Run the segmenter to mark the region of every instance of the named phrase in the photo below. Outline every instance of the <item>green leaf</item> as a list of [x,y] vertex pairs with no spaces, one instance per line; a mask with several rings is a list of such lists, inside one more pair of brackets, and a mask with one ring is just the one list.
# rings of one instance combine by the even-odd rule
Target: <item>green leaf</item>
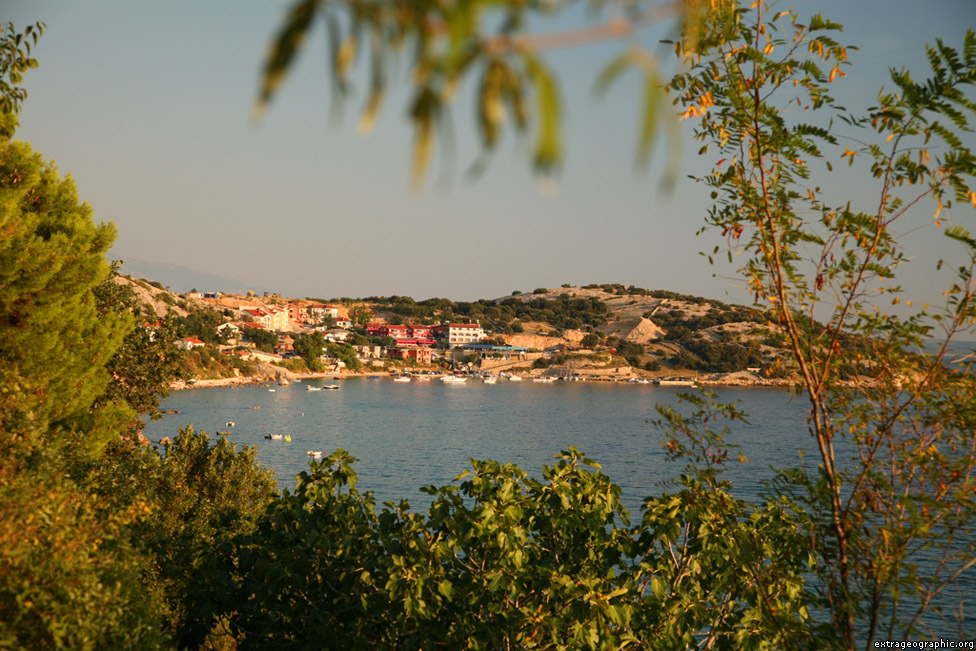
[[305,0],[294,5],[272,45],[270,52],[265,63],[256,109],[259,113],[263,112],[283,80],[294,58],[301,48],[312,19],[320,4],[320,0]]

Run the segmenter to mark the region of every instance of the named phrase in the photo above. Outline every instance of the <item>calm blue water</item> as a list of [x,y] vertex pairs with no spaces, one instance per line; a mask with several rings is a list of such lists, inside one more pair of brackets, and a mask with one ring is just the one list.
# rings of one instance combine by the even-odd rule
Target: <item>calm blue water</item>
[[[624,503],[635,514],[643,497],[661,492],[659,482],[675,477],[684,466],[667,461],[661,447],[662,435],[648,420],[656,418],[655,404],[677,404],[676,390],[648,385],[588,383],[500,383],[488,386],[472,379],[462,385],[447,385],[436,380],[426,383],[395,383],[388,379],[353,378],[342,382],[340,391],[307,392],[306,384],[321,385],[324,381],[314,380],[268,390],[271,385],[230,388],[206,388],[175,392],[162,407],[183,412],[150,424],[144,432],[153,442],[190,423],[213,434],[234,420],[229,439],[240,444],[257,446],[259,462],[276,471],[280,486],[294,487],[294,476],[308,466],[307,450],[346,448],[356,457],[361,490],[373,490],[378,502],[407,498],[417,507],[427,502],[417,489],[428,484],[444,485],[469,467],[470,457],[514,463],[538,477],[543,464],[553,464],[553,455],[573,444],[603,466],[603,471],[622,488]],[[729,441],[739,444],[751,462],[744,466],[732,461],[729,472],[740,497],[754,496],[761,479],[769,476],[768,465],[796,465],[800,448],[808,452],[807,461],[816,464],[815,446],[804,424],[805,399],[791,398],[787,391],[765,388],[720,389],[719,400],[738,401],[750,420],[748,424],[736,423]],[[265,433],[291,434],[292,443],[264,439]]]
[[[655,404],[677,405],[676,390],[652,385],[569,383],[537,384],[532,382],[487,384],[472,380],[457,386],[439,382],[400,384],[384,379],[353,378],[342,382],[340,391],[307,392],[305,384],[322,385],[321,379],[281,387],[267,386],[197,389],[173,393],[162,407],[183,412],[149,424],[144,433],[154,442],[188,424],[214,434],[232,420],[231,441],[257,447],[260,464],[275,470],[281,487],[294,487],[294,475],[308,468],[307,450],[345,448],[358,458],[359,489],[373,491],[378,503],[408,499],[414,510],[423,510],[430,500],[417,489],[428,484],[445,485],[470,466],[470,457],[516,464],[538,478],[543,464],[553,464],[553,455],[573,444],[603,466],[603,471],[622,488],[622,502],[636,518],[643,498],[663,492],[660,484],[683,471],[683,464],[667,461],[661,446],[662,433],[647,421],[656,418]],[[738,444],[751,463],[739,464],[733,451],[727,472],[738,498],[753,499],[759,494],[762,480],[772,476],[769,466],[784,467],[799,464],[802,449],[808,465],[816,465],[819,457],[805,424],[806,399],[776,388],[724,388],[717,391],[719,401],[737,401],[750,423],[734,422],[728,442]],[[929,615],[923,621],[944,636],[952,637],[957,629]],[[266,440],[265,433],[291,434],[292,442]],[[976,593],[973,579],[967,578],[959,586],[968,596]],[[954,605],[955,593],[936,600],[950,610]],[[838,460],[845,456],[838,447]]]

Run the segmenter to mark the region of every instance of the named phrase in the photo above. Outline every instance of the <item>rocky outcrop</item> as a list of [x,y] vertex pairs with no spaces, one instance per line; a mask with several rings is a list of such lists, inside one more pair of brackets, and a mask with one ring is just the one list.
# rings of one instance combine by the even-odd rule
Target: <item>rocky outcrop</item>
[[641,344],[646,344],[663,336],[666,332],[650,320],[642,317],[636,317],[617,320],[600,326],[599,330],[608,336],[615,336],[621,339]]

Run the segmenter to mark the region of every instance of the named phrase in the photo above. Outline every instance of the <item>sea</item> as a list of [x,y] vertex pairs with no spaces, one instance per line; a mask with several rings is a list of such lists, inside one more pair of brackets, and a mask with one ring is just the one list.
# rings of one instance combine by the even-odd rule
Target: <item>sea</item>
[[[489,459],[516,464],[531,475],[540,477],[543,466],[555,464],[554,456],[573,445],[601,466],[602,471],[621,487],[623,504],[635,515],[644,497],[662,493],[662,484],[679,476],[685,464],[667,460],[657,406],[670,406],[689,413],[691,409],[678,395],[695,389],[624,383],[557,382],[545,384],[528,381],[485,384],[473,377],[461,385],[437,381],[398,383],[387,377],[359,377],[338,381],[340,390],[308,391],[335,382],[331,379],[302,380],[283,387],[273,384],[183,390],[169,395],[161,408],[181,412],[150,423],[143,433],[154,442],[189,425],[214,435],[225,430],[233,443],[256,447],[259,463],[275,471],[280,487],[293,488],[296,474],[308,468],[308,451],[345,449],[355,457],[360,491],[372,491],[378,503],[404,499],[423,507],[428,499],[419,490],[422,486],[448,484],[470,467],[470,459]],[[817,463],[816,448],[805,421],[806,399],[779,388],[715,388],[717,402],[735,402],[747,420],[728,423],[730,451],[726,472],[740,497],[753,498],[761,492],[763,480],[772,477],[772,468]],[[271,434],[289,435],[292,441],[267,439]],[[739,462],[739,452],[749,461]]]
[[[272,384],[183,390],[170,394],[161,408],[179,412],[148,424],[143,433],[154,443],[188,425],[216,436],[223,431],[237,445],[256,447],[259,464],[274,471],[280,488],[294,488],[296,475],[309,467],[308,451],[345,449],[355,457],[359,491],[372,491],[377,503],[408,501],[413,511],[425,511],[430,499],[420,487],[450,484],[476,460],[490,459],[518,465],[530,475],[541,479],[543,466],[555,464],[554,456],[574,445],[595,462],[621,489],[621,501],[636,522],[643,499],[675,489],[668,485],[685,470],[684,462],[667,459],[658,407],[671,407],[689,414],[692,408],[680,396],[697,389],[625,383],[501,381],[488,385],[473,377],[458,385],[438,381],[398,383],[384,376],[344,379],[306,379],[283,386]],[[712,421],[712,427],[729,427],[725,438],[730,450],[724,472],[736,497],[757,502],[776,469],[801,465],[815,469],[820,457],[806,421],[807,399],[783,389],[762,387],[724,387],[713,389],[717,402],[735,403],[746,419],[733,422]],[[950,639],[959,634],[955,624],[929,614],[922,620],[934,633]],[[969,603],[976,592],[976,579],[967,576],[959,586]],[[956,606],[956,592],[935,601],[948,611]],[[835,440],[837,459],[851,458],[854,451]],[[338,382],[339,390],[307,390]],[[268,439],[277,434],[290,436],[291,441]]]

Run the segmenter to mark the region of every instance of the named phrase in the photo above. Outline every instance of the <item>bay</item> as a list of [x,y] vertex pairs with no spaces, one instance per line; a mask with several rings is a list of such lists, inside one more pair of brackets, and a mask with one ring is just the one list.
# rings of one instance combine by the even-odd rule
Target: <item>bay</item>
[[[437,381],[396,383],[387,378],[352,378],[341,382],[341,390],[307,391],[306,386],[321,387],[326,381],[309,380],[283,387],[274,385],[193,389],[177,392],[167,398],[162,409],[181,411],[149,424],[143,433],[154,442],[190,424],[212,434],[229,430],[233,442],[257,447],[259,463],[275,471],[281,487],[294,487],[294,477],[308,466],[307,451],[345,449],[355,456],[360,490],[374,491],[378,503],[408,499],[415,507],[427,504],[421,486],[447,484],[470,466],[470,459],[490,459],[518,465],[531,475],[540,477],[543,464],[554,464],[554,455],[574,445],[602,466],[603,471],[621,487],[624,504],[635,514],[643,498],[661,492],[660,482],[676,477],[684,465],[666,460],[661,431],[648,421],[657,418],[655,405],[678,405],[677,391],[673,387],[619,383],[498,383],[490,386],[473,379],[458,386]],[[806,400],[782,389],[758,388],[716,389],[719,401],[737,402],[749,421],[732,423],[728,442],[738,445],[750,462],[741,465],[732,451],[727,471],[739,497],[752,498],[758,494],[761,481],[772,476],[768,467],[797,465],[802,449],[808,462],[816,465],[816,447],[805,425]],[[265,439],[268,434],[290,434],[292,442]]]
[[[307,451],[345,449],[355,457],[360,491],[372,491],[378,503],[407,499],[415,511],[426,509],[430,498],[418,490],[424,485],[447,485],[470,466],[470,459],[490,459],[518,465],[533,477],[540,477],[543,464],[554,465],[554,455],[574,445],[602,466],[602,471],[621,487],[622,503],[637,518],[643,498],[665,492],[662,483],[682,473],[684,463],[668,461],[662,447],[663,433],[649,421],[658,417],[655,405],[679,406],[678,389],[627,383],[566,383],[500,382],[490,386],[473,379],[458,385],[430,382],[395,383],[385,378],[352,378],[340,382],[341,390],[307,391],[306,386],[319,387],[333,380],[304,381],[285,386],[265,385],[192,389],[172,393],[161,407],[182,412],[148,424],[143,433],[154,443],[164,436],[175,437],[179,428],[191,425],[216,437],[218,431],[228,431],[231,442],[256,447],[260,465],[274,470],[281,488],[294,488],[296,475],[309,467]],[[762,482],[774,476],[771,467],[816,466],[820,457],[806,424],[807,399],[780,389],[756,387],[715,388],[717,401],[737,403],[749,422],[732,422],[726,441],[739,447],[730,452],[726,472],[735,496],[755,502],[762,490]],[[922,620],[933,631],[952,638],[956,627],[930,612]],[[976,594],[974,578],[963,577],[958,586],[964,595]],[[838,459],[851,458],[853,451],[848,442],[836,440]],[[943,595],[934,602],[948,611],[955,606],[955,593]],[[292,442],[265,439],[268,434],[290,434]],[[737,462],[738,450],[748,457],[749,463]],[[924,551],[922,565],[936,560]]]

